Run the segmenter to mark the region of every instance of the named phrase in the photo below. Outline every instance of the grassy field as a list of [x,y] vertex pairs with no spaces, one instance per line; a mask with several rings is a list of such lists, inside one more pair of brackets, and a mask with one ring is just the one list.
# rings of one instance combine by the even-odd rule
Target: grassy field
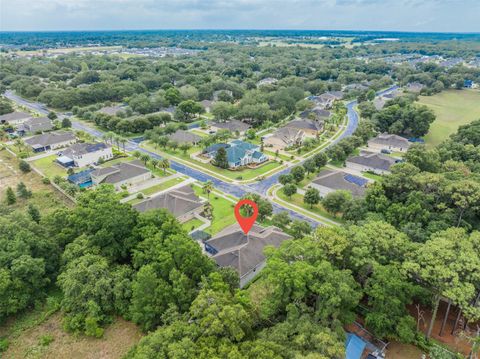
[[17,198],[17,203],[11,206],[15,209],[24,209],[28,204],[32,204],[39,208],[41,213],[44,214],[66,205],[72,205],[72,203],[50,185],[43,184],[40,176],[34,172],[24,173],[19,170],[18,165],[18,159],[5,150],[0,150],[0,202],[4,201],[6,188],[10,187],[15,190],[18,183],[23,182],[32,192],[32,197],[28,199]]
[[54,155],[49,156],[45,157],[32,161],[31,164],[44,174],[47,177],[51,179],[56,176],[65,177],[67,173],[65,169],[55,162],[57,155]]
[[[207,232],[213,235],[217,233],[226,227],[236,222],[234,214],[234,203],[233,203],[222,197],[218,196],[214,193],[210,193],[210,197],[209,201],[213,208],[213,218],[211,226],[205,230]],[[193,186],[195,193],[199,196],[206,199],[207,198],[200,186]]]
[[148,196],[153,194],[167,189],[171,187],[184,181],[184,178],[179,177],[175,177],[177,178],[170,179],[164,182],[140,191],[141,192],[145,195]]
[[456,131],[459,126],[472,122],[473,120],[480,119],[480,91],[476,90],[449,90],[432,96],[420,96],[419,103],[427,106],[433,110],[437,117],[436,121],[431,124],[430,131],[425,138],[427,146],[432,147],[437,145],[447,138]]
[[203,222],[196,218],[194,218],[182,224],[182,228],[188,232],[189,232],[196,228],[200,227],[203,223]]

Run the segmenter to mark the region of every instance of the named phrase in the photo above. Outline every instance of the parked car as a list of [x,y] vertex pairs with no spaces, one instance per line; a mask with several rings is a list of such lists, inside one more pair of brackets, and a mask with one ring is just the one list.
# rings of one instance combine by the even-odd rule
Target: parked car
[[387,149],[383,149],[382,148],[381,153],[386,154],[390,154],[393,152],[391,150]]

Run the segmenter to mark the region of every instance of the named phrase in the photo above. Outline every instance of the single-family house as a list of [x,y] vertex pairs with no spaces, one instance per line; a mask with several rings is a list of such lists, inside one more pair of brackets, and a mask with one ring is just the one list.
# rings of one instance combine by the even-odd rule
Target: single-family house
[[312,109],[308,109],[304,111],[301,112],[299,116],[301,118],[306,118],[318,120],[321,120],[329,118],[331,116],[331,112],[327,110],[323,109],[319,107],[315,107]]
[[37,118],[32,118],[17,126],[17,132],[22,133],[28,133],[26,132],[33,133],[51,131],[53,128],[53,124],[51,120],[49,118],[45,117],[41,117]]
[[233,133],[237,133],[237,132],[241,135],[243,135],[251,126],[241,121],[234,119],[230,119],[232,120],[222,121],[218,121],[212,122],[211,121],[210,126],[212,130],[217,131],[221,129],[226,129]]
[[397,152],[405,152],[410,148],[411,144],[407,139],[400,136],[393,134],[383,133],[378,135],[374,138],[368,141],[368,145],[369,149],[377,152],[381,152],[383,150],[387,150]]
[[173,189],[150,198],[137,204],[133,205],[133,207],[140,212],[144,212],[155,209],[165,209],[172,213],[180,223],[188,222],[187,221],[202,213],[204,209],[205,202],[196,195],[191,186],[187,185],[179,188]]
[[91,174],[92,184],[94,185],[107,184],[111,184],[118,190],[123,186],[131,186],[146,181],[152,176],[150,171],[146,168],[142,162],[138,160],[127,162],[122,162],[108,167],[95,169]]
[[335,100],[339,100],[343,99],[345,95],[344,92],[340,91],[328,91],[326,94],[331,96],[334,97]]
[[206,253],[221,267],[230,267],[237,271],[239,275],[241,288],[251,281],[265,266],[266,259],[263,251],[266,246],[280,247],[281,243],[292,238],[292,237],[273,226],[265,228],[256,224],[254,224],[247,236],[237,223],[226,228],[204,243]]
[[419,93],[426,87],[424,84],[417,82],[411,82],[406,85],[406,91],[413,93]]
[[378,111],[384,108],[385,104],[386,104],[386,100],[384,98],[380,97],[376,97],[373,101],[373,105],[374,105],[376,110]]
[[32,118],[32,115],[24,112],[19,112],[16,111],[6,114],[0,116],[0,124],[8,124],[14,126],[19,125],[23,123]]
[[64,147],[74,144],[77,140],[73,133],[69,132],[58,131],[56,132],[51,132],[33,136],[24,140],[25,143],[31,147],[34,152],[42,152],[46,151],[53,150]]
[[297,146],[302,144],[305,137],[305,133],[301,130],[296,128],[290,127],[283,127],[276,130],[271,136],[264,138],[263,142],[266,147],[271,147],[273,151],[279,150],[283,150],[290,147]]
[[198,144],[201,141],[202,137],[198,135],[188,131],[179,129],[174,133],[168,136],[169,140],[176,142],[179,144],[183,144],[186,143],[194,145]]
[[243,140],[234,140],[227,144],[219,144],[213,145],[204,150],[204,154],[209,158],[214,159],[217,153],[220,148],[225,148],[229,167],[233,169],[253,164],[259,164],[264,162],[268,160],[268,157],[260,151],[260,147],[257,145],[242,141]]
[[299,130],[303,131],[307,136],[315,137],[321,133],[324,129],[324,120],[313,120],[306,118],[308,119],[297,119],[292,121],[285,125],[285,127],[293,128]]
[[345,190],[350,192],[355,197],[359,197],[364,196],[368,182],[367,179],[347,173],[343,171],[326,169],[321,171],[318,175],[312,182],[310,186],[317,189],[322,197],[326,196],[329,193],[339,190]]
[[363,155],[349,157],[346,161],[346,167],[357,171],[362,172],[368,171],[373,172],[377,174],[385,174],[390,173],[390,167],[398,161],[394,158],[376,153],[371,153],[369,154],[361,154]]
[[60,164],[66,167],[74,166],[79,167],[83,167],[97,163],[101,160],[105,161],[113,158],[112,147],[104,143],[77,143],[58,153],[60,156],[57,160]]
[[97,112],[100,113],[106,114],[111,116],[115,116],[120,112],[126,109],[125,108],[123,105],[113,105],[111,106],[106,106],[98,110]]
[[311,96],[307,97],[307,100],[314,102],[317,107],[324,109],[328,109],[332,107],[334,102],[337,98],[331,94],[325,93],[318,96]]

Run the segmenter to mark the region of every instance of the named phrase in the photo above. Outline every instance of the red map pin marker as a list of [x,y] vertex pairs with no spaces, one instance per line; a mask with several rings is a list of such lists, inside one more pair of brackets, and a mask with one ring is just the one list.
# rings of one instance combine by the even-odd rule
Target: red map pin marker
[[[250,230],[255,222],[258,215],[258,207],[256,203],[248,199],[244,199],[239,201],[236,205],[234,209],[235,216],[244,233],[247,234]],[[249,205],[253,210],[253,215],[250,217],[242,217],[240,213],[240,208],[244,205]]]

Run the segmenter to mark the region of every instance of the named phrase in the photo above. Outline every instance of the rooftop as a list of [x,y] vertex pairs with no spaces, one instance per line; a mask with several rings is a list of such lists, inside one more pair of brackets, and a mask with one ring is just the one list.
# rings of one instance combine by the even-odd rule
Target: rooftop
[[355,163],[377,169],[388,171],[392,165],[398,161],[393,158],[379,154],[365,154],[367,155],[354,156],[347,159],[347,162]]
[[224,122],[222,122],[216,121],[211,123],[211,126],[213,126],[217,128],[226,129],[230,130],[232,132],[236,132],[236,131],[240,132],[244,132],[250,128],[251,126],[243,122],[238,120],[232,119],[233,120],[228,120]]
[[202,138],[200,136],[188,131],[178,129],[175,133],[174,133],[168,136],[170,140],[174,141],[180,144],[187,143],[198,143]]
[[334,190],[346,190],[352,193],[353,196],[359,197],[364,195],[366,190],[366,186],[368,181],[362,177],[354,176],[345,172],[337,170],[331,170],[327,169],[321,171],[318,176],[311,182]]
[[80,156],[89,153],[91,153],[104,150],[110,147],[104,143],[76,143],[71,146],[62,152],[62,155],[65,156],[72,158],[76,156]]
[[29,114],[24,112],[20,112],[14,111],[16,112],[13,112],[6,114],[0,116],[0,123],[7,123],[11,121],[23,120],[27,118],[31,118],[32,116]]
[[103,183],[108,183],[113,184],[121,182],[150,172],[143,164],[142,162],[138,160],[128,162],[124,162],[114,165],[110,167],[101,168],[94,170],[91,174],[92,177],[96,177],[103,178],[98,182]]
[[24,142],[33,147],[38,146],[42,147],[54,144],[71,141],[75,139],[74,133],[70,132],[64,132],[60,131],[58,132],[52,132],[34,136],[30,138],[24,140]]
[[410,145],[410,143],[406,138],[393,134],[383,133],[378,135],[374,138],[369,141],[371,143],[388,146],[403,148],[407,149]]
[[323,127],[323,121],[321,120],[299,119],[292,121],[285,125],[285,127],[289,127],[304,130],[322,131]]

